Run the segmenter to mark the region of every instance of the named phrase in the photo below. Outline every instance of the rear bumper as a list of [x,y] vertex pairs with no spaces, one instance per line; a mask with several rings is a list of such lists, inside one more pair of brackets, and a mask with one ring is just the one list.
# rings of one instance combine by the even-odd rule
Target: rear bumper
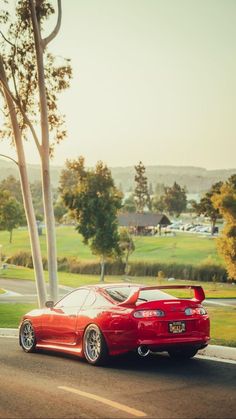
[[151,350],[151,351],[156,352],[167,351],[171,349],[177,349],[190,347],[192,348],[201,349],[205,348],[208,344],[210,340],[210,337],[206,337],[203,339],[201,339],[193,337],[182,337],[178,339],[169,338],[165,338],[154,341],[153,340],[141,339],[138,342],[137,347],[140,346],[144,346]]
[[192,348],[198,349],[202,349],[206,347],[210,341],[210,337],[205,335],[198,336],[164,337],[160,337],[153,339],[144,338],[128,339],[124,339],[124,335],[119,339],[116,334],[116,343],[113,339],[109,341],[109,346],[108,344],[110,355],[114,355],[121,354],[127,352],[137,350],[138,346],[143,346],[154,352],[158,352],[167,351],[171,349]]

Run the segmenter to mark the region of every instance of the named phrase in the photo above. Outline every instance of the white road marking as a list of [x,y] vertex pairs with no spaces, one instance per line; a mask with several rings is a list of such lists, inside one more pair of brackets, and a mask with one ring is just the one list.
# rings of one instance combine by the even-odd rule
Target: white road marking
[[17,292],[15,292],[2,288],[2,289],[4,292],[4,294],[1,294],[1,297],[8,297],[13,296],[11,297],[17,296],[21,296],[23,295]]
[[97,401],[110,406],[114,408],[125,412],[137,417],[143,417],[148,416],[143,412],[130,407],[110,400],[91,393],[84,392],[77,389],[65,386],[59,386],[58,388],[78,395],[84,397]]

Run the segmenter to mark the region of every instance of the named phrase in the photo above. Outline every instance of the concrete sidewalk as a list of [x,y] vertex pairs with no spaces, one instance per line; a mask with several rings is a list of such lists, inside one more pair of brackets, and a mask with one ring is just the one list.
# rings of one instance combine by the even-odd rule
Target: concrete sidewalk
[[[236,363],[236,348],[216,345],[208,345],[208,347],[204,349],[199,351],[198,354],[200,356],[220,359],[225,360],[235,361]],[[0,328],[0,336],[7,337],[13,337],[17,338],[18,336],[18,329],[12,328]]]

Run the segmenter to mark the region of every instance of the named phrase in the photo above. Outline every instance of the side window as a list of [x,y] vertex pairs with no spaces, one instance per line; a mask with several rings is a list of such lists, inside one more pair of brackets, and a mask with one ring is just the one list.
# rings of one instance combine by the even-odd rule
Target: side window
[[96,299],[96,296],[94,291],[90,291],[86,298],[84,305],[85,309],[86,308],[93,305]]
[[89,293],[89,290],[85,289],[81,289],[79,290],[73,291],[73,292],[66,296],[56,304],[55,308],[64,307],[76,307],[80,308],[83,304],[85,301],[85,300]]
[[106,307],[113,306],[113,305],[109,300],[105,298],[101,295],[97,293],[96,298],[96,300],[94,304],[93,303],[93,307],[97,308],[102,307]]

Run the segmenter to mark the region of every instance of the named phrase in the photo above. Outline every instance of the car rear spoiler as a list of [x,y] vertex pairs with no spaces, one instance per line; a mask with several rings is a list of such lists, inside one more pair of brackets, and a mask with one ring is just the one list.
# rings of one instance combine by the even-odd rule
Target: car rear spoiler
[[156,286],[138,287],[134,287],[133,291],[130,295],[124,302],[120,303],[119,304],[119,305],[124,306],[128,306],[133,305],[137,302],[139,295],[142,290],[154,290],[159,289],[157,290],[172,289],[189,289],[189,290],[193,289],[194,293],[194,298],[190,299],[193,301],[200,303],[205,299],[205,294],[203,289],[201,286],[189,285],[166,285],[164,286]]

